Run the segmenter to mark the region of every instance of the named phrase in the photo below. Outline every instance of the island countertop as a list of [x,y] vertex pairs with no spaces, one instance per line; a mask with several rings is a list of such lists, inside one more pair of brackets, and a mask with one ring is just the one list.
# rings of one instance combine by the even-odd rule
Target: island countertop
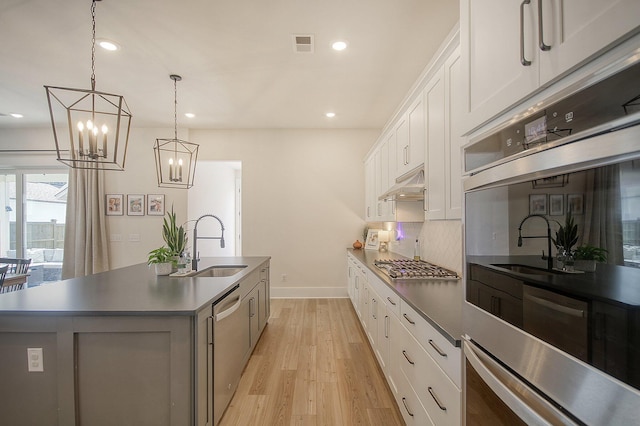
[[67,315],[195,315],[199,309],[214,302],[271,258],[267,256],[258,257],[219,257],[201,258],[198,269],[202,270],[212,266],[229,265],[247,265],[241,272],[229,277],[186,277],[156,276],[153,270],[143,263],[83,277],[70,279],[0,295],[0,315],[49,315],[54,314]]

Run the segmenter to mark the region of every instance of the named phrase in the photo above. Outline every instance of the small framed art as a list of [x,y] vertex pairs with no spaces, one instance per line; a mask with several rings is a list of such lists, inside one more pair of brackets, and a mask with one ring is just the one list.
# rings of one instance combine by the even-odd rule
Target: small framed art
[[137,216],[141,216],[145,214],[145,196],[140,194],[127,194],[127,215]]
[[165,212],[165,194],[147,194],[147,215],[154,215],[163,216]]
[[564,194],[549,194],[549,214],[553,216],[559,216],[564,214]]
[[567,194],[567,211],[575,215],[579,215],[583,214],[584,210],[583,203],[583,194]]
[[106,215],[123,215],[123,194],[106,194]]
[[365,249],[374,250],[378,250],[379,248],[380,242],[378,236],[378,229],[369,229],[368,232],[366,241],[365,245]]
[[530,210],[530,214],[543,214],[541,215],[547,214],[547,198],[546,194],[531,194],[529,196]]

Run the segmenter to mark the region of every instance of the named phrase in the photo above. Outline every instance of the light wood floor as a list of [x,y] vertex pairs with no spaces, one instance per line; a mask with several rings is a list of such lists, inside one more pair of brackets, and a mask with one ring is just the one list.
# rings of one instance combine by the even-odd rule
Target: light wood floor
[[221,426],[240,425],[346,425],[404,425],[403,421],[370,347],[363,333],[349,299],[273,299],[270,320],[243,374],[237,391],[220,423]]

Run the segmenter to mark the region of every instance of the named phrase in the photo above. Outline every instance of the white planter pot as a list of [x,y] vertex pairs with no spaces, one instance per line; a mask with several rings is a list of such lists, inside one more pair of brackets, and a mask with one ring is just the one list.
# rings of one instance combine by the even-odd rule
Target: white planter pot
[[172,262],[164,262],[166,263],[162,263],[154,264],[154,266],[155,272],[157,276],[162,276],[169,275],[172,271]]
[[574,265],[574,269],[587,272],[595,272],[596,268],[596,261],[594,260],[576,260]]

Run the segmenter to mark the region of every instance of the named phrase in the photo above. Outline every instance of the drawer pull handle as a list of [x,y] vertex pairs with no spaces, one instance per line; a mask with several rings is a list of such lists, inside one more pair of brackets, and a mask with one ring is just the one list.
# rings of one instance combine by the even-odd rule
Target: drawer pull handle
[[387,297],[387,300],[394,306],[396,306],[396,303],[391,299],[389,298],[391,297]]
[[447,410],[445,406],[442,405],[437,397],[433,391],[433,389],[432,387],[428,387],[428,391],[438,406],[441,410],[445,411]]
[[525,58],[524,45],[525,44],[524,37],[524,6],[530,4],[530,0],[523,0],[520,6],[520,61],[523,66],[530,66],[532,62]]
[[412,365],[415,365],[415,361],[414,363],[407,355],[406,351],[404,349],[402,352],[407,361],[408,362]]
[[414,414],[410,412],[409,408],[407,406],[406,402],[406,398],[404,397],[403,396],[402,401],[404,406],[406,411],[407,411],[407,412],[412,418],[414,415]]
[[432,339],[429,339],[428,342],[440,356],[445,357],[447,357],[447,354],[440,349],[434,342]]
[[411,325],[415,325],[415,322],[410,319],[406,314],[403,314],[403,316]]

